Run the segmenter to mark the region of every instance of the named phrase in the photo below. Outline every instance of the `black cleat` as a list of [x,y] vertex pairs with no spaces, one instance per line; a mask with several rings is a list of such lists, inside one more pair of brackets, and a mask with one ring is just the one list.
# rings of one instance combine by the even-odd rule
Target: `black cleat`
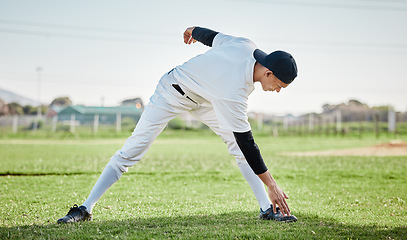
[[273,220],[281,222],[293,222],[297,221],[297,219],[294,215],[286,216],[282,214],[278,206],[277,209],[276,207],[277,213],[274,213],[273,210],[273,206],[271,205],[272,206],[265,211],[262,211],[262,209],[260,209],[260,213],[259,218],[265,220]]
[[85,221],[91,221],[92,219],[92,214],[87,211],[85,206],[78,206],[76,203],[69,211],[67,215],[57,220],[57,223],[67,223]]

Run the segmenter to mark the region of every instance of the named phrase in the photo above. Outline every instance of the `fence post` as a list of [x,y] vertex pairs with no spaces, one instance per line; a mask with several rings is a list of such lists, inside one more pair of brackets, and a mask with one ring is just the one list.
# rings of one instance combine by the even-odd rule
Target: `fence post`
[[99,114],[95,114],[94,117],[93,128],[93,132],[96,133],[97,133],[98,129],[99,121]]
[[56,114],[54,117],[53,115],[52,122],[52,126],[51,130],[52,132],[56,132],[57,123],[58,117]]
[[363,130],[363,122],[361,121],[359,121],[359,138],[362,138]]
[[287,134],[288,133],[289,121],[288,117],[286,116],[284,116],[283,121],[283,129],[286,133]]
[[312,135],[314,132],[314,122],[315,124],[314,119],[314,113],[310,113],[309,116],[309,130]]
[[336,111],[336,129],[337,133],[340,133],[341,131],[342,125],[341,127],[342,119],[341,111],[339,109],[337,110]]
[[279,136],[277,124],[274,123],[272,127],[273,136],[276,137],[278,137]]
[[12,131],[13,133],[17,133],[18,125],[18,117],[19,116],[15,115],[13,117],[12,127]]
[[389,108],[388,115],[388,132],[390,132],[394,133],[396,129],[396,114],[394,110]]
[[70,127],[70,131],[72,134],[75,130],[75,114],[71,114]]
[[379,113],[376,112],[374,115],[375,131],[375,135],[377,139],[379,136]]
[[318,116],[317,121],[317,128],[318,126],[317,134],[319,135],[323,134],[323,116]]
[[118,112],[116,114],[116,132],[121,132],[121,114],[122,113]]

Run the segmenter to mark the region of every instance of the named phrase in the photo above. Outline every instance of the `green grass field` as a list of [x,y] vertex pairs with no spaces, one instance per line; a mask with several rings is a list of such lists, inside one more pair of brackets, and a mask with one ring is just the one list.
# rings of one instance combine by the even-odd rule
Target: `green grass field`
[[0,239],[180,239],[379,239],[407,239],[407,157],[297,157],[280,155],[284,152],[331,149],[368,146],[387,139],[376,139],[297,137],[276,138],[264,136],[255,136],[267,165],[278,183],[290,197],[288,201],[293,214],[298,217],[299,222],[287,224],[257,219],[259,211],[255,198],[236,165],[233,157],[228,155],[226,147],[219,138],[211,134],[181,132],[168,134],[164,132],[156,141],[141,163],[134,167],[106,192],[94,209],[94,221],[64,225],[55,224],[58,218],[64,216],[74,203],[80,204],[84,201],[110,157],[121,146],[125,139],[84,139],[46,140],[0,139],[0,182],[2,187],[0,191]]

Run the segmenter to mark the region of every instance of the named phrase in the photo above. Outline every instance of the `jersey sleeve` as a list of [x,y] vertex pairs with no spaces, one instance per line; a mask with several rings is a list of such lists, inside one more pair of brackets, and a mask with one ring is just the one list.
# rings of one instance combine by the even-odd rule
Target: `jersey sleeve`
[[235,132],[246,132],[252,130],[246,113],[247,107],[247,103],[243,102],[230,100],[219,99],[212,101],[212,105],[219,122],[219,126],[220,128]]
[[192,37],[196,40],[204,44],[204,45],[212,47],[214,37],[219,33],[210,29],[199,27],[195,27],[193,31],[192,32]]
[[214,37],[212,47],[220,46],[224,44],[234,43],[241,44],[251,44],[255,46],[253,42],[250,40],[246,38],[241,37],[237,37],[229,35],[224,34],[220,32]]
[[218,33],[215,37],[212,44],[212,47],[219,46],[223,44],[234,40],[236,37],[228,35],[222,33]]

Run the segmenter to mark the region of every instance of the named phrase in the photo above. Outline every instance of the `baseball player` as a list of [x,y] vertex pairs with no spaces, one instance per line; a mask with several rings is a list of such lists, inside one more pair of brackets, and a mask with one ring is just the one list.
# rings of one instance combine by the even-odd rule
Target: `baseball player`
[[[191,27],[184,30],[184,43],[189,44],[198,41],[210,47],[208,51],[191,59],[183,64],[176,67],[163,75],[131,136],[126,140],[122,148],[113,155],[98,179],[85,202],[79,206],[75,204],[65,217],[58,219],[57,223],[88,221],[92,219],[92,210],[96,203],[109,187],[121,178],[123,173],[142,159],[153,142],[169,121],[178,115],[187,111],[212,129],[226,143],[229,153],[235,157],[238,166],[242,174],[250,186],[258,202],[260,209],[260,219],[290,222],[298,220],[292,214],[286,201],[288,197],[277,184],[268,170],[263,160],[258,147],[253,138],[247,115],[247,101],[248,97],[254,89],[254,83],[259,82],[264,91],[274,91],[278,92],[289,85],[297,75],[297,68],[295,60],[289,53],[282,51],[276,51],[268,54],[258,49],[254,43],[245,38],[231,36],[201,27]],[[264,186],[268,188],[268,195]]]

